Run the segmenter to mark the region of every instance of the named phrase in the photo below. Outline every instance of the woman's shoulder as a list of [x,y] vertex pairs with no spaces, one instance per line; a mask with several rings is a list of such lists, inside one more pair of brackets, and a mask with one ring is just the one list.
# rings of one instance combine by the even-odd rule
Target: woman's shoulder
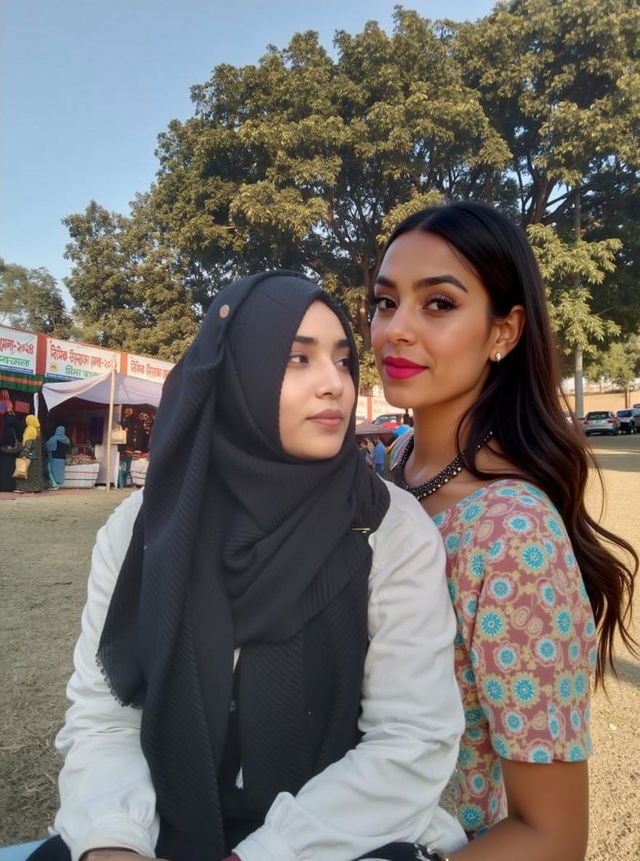
[[391,531],[406,534],[410,533],[413,529],[425,530],[431,530],[433,526],[432,520],[412,494],[396,485],[392,482],[385,479],[379,479],[385,482],[388,489],[390,498],[388,510],[380,525],[378,532],[387,532]]
[[131,537],[134,523],[142,504],[144,492],[140,489],[133,492],[115,508],[98,534],[98,540],[102,535],[111,545],[116,545],[124,541],[128,544]]
[[513,548],[536,541],[547,542],[570,551],[570,541],[563,519],[547,494],[530,482],[519,479],[503,479],[491,483],[477,490],[447,509],[433,516],[433,521],[442,534],[446,546],[460,544],[464,547],[479,549],[485,546],[498,546],[507,538]]
[[527,480],[514,478],[507,478],[493,481],[471,493],[444,511],[434,516],[436,522],[447,520],[456,521],[461,520],[467,523],[475,522],[479,517],[492,515],[499,516],[521,513],[537,516],[552,516],[560,520],[560,515],[547,494]]
[[370,544],[375,552],[387,554],[395,552],[400,546],[409,544],[417,546],[426,541],[440,541],[439,533],[433,522],[417,500],[408,492],[398,487],[390,481],[379,478],[387,486],[389,494],[389,506],[379,526],[370,536]]
[[543,491],[526,481],[509,479],[494,482],[472,494],[451,508],[435,516],[433,521],[440,530],[450,563],[457,570],[473,569],[478,572],[498,572],[504,569],[518,568],[540,576],[552,569],[560,576],[559,571],[574,572],[578,570],[570,538],[562,518],[550,499]]

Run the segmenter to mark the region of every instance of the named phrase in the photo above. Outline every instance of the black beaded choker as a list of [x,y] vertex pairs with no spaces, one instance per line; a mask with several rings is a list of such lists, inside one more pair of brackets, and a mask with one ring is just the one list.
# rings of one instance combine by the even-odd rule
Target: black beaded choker
[[[408,459],[414,447],[414,440],[412,436],[402,454],[398,465],[396,482],[398,486],[412,494],[419,500],[431,495],[459,474],[465,465],[463,461],[466,449],[464,450],[438,473],[424,483],[416,486],[406,483],[404,477],[404,469]],[[485,445],[494,433],[490,431],[477,446],[476,451]]]

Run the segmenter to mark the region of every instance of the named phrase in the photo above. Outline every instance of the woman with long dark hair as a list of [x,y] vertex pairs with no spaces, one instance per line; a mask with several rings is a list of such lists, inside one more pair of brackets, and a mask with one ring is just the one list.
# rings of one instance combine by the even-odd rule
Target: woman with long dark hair
[[411,496],[380,480],[364,462],[354,441],[357,351],[345,316],[316,284],[290,273],[276,272],[245,279],[224,289],[214,300],[195,342],[167,379],[154,428],[147,484],[119,507],[98,535],[69,694],[72,704],[56,745],[65,754],[55,837],[37,850],[33,859],[127,861],[131,853],[180,861],[219,861],[233,850],[242,861],[344,861],[370,855],[381,858],[418,857],[411,845],[387,846],[419,839],[452,849],[467,841],[457,821],[437,805],[454,765],[463,719],[453,668],[454,619],[444,578],[444,551],[437,531]]
[[560,371],[539,270],[524,232],[495,210],[479,203],[460,202],[421,211],[407,218],[390,237],[373,290],[372,342],[388,403],[414,412],[414,432],[399,439],[391,456],[395,483],[413,493],[441,530],[447,553],[447,579],[458,621],[456,668],[467,719],[456,774],[456,812],[472,842],[452,857],[461,861],[549,861],[584,858],[588,830],[589,678],[602,685],[616,635],[633,647],[628,622],[637,557],[632,548],[593,519],[585,509],[584,492],[591,459],[582,432],[564,418],[559,399]]

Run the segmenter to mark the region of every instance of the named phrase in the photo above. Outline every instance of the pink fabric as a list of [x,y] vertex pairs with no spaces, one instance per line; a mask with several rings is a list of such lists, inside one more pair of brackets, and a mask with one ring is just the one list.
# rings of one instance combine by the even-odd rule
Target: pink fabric
[[506,815],[500,758],[529,762],[574,761],[585,759],[591,752],[589,702],[591,673],[596,659],[595,625],[589,602],[563,522],[548,497],[532,485],[521,481],[505,480],[492,483],[433,518],[442,535],[447,555],[447,579],[458,622],[456,645],[456,671],[465,709],[466,727],[461,746],[456,777],[456,801],[458,817],[466,831],[479,834]]

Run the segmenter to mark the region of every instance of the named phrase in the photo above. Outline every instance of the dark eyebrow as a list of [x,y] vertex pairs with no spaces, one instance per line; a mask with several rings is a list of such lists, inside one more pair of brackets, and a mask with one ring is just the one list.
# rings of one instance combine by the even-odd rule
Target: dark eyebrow
[[[292,341],[302,344],[309,345],[318,345],[318,339],[313,337],[305,336],[297,334]],[[350,348],[350,342],[346,339],[341,339],[336,342],[336,348]]]
[[[427,277],[417,280],[413,285],[414,289],[432,286],[436,286],[442,283],[449,283],[461,289],[465,292],[468,292],[467,288],[454,276],[449,274],[444,274],[439,276]],[[397,286],[393,280],[385,276],[377,276],[376,283],[389,288],[397,289]]]

